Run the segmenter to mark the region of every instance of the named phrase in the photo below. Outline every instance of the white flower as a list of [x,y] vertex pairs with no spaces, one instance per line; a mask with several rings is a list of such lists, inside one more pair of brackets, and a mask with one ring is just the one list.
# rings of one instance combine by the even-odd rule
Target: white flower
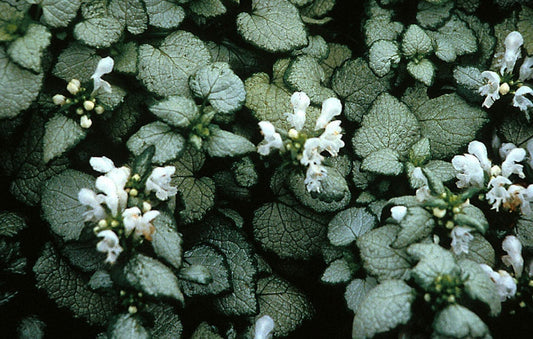
[[300,160],[300,163],[306,166],[310,164],[320,164],[324,158],[321,154],[322,148],[322,141],[318,138],[310,138],[305,141],[302,157]]
[[494,283],[496,284],[498,292],[501,301],[506,301],[504,300],[512,298],[516,293],[517,287],[515,281],[512,276],[509,275],[509,273],[503,270],[499,270],[498,272],[493,271],[491,267],[485,264],[480,264],[480,265]]
[[318,164],[310,163],[307,170],[306,175],[304,182],[309,192],[315,191],[320,192],[321,185],[321,181],[327,174],[326,168]]
[[112,264],[115,263],[117,258],[123,250],[119,243],[119,240],[117,236],[113,231],[109,230],[105,230],[98,233],[97,236],[103,238],[97,245],[97,250],[100,252],[107,253],[107,257],[105,261]]
[[125,231],[126,236],[128,236],[133,232],[136,237],[144,236],[144,238],[148,240],[152,240],[151,236],[155,231],[155,227],[151,224],[152,220],[156,218],[160,213],[159,211],[153,210],[147,212],[142,215],[140,209],[137,207],[133,207],[124,210],[122,214]]
[[524,85],[519,88],[515,93],[514,97],[513,98],[513,106],[518,108],[522,111],[526,112],[529,108],[533,107],[533,102],[525,96],[528,94],[533,95],[533,90],[529,87]]
[[333,117],[337,116],[341,113],[342,109],[342,105],[339,99],[335,98],[329,98],[323,101],[322,106],[321,113],[316,122],[315,131],[323,128],[331,121]]
[[171,177],[175,172],[176,168],[173,166],[166,166],[164,167],[158,167],[154,168],[152,172],[148,178],[146,182],[146,190],[149,192],[155,192],[157,199],[164,201],[173,196],[177,194],[177,188],[170,185],[171,181]]
[[521,34],[516,31],[512,31],[514,32],[509,33],[506,38],[504,42],[506,49],[501,62],[500,74],[502,75],[506,72],[512,72],[514,68],[516,62],[519,57],[520,59],[520,49],[523,43],[523,38]]
[[415,194],[417,202],[423,203],[427,201],[432,197],[431,192],[428,185],[424,185],[416,190]]
[[407,212],[407,207],[403,206],[395,206],[390,209],[392,218],[398,222],[400,222],[405,216]]
[[486,194],[486,198],[491,205],[492,203],[492,209],[496,209],[498,211],[501,204],[509,199],[510,195],[504,186],[505,185],[509,185],[513,183],[507,178],[502,176],[498,176],[491,179],[488,185],[489,189],[491,187],[493,188]]
[[327,124],[323,133],[319,138],[321,142],[321,149],[329,152],[331,156],[337,156],[339,151],[345,144],[342,140],[342,128],[340,127],[341,121],[337,120]]
[[520,68],[519,74],[519,78],[521,81],[525,81],[531,79],[533,79],[533,57],[529,57],[525,58]]
[[102,173],[107,173],[116,168],[113,161],[110,159],[104,156],[100,157],[91,157],[89,162],[90,162],[91,167],[96,171]]
[[495,72],[489,71],[485,71],[480,74],[486,80],[486,84],[482,86],[478,89],[479,94],[486,97],[482,105],[487,108],[490,108],[494,102],[500,98],[499,90],[500,84],[500,76]]
[[273,330],[275,325],[273,320],[270,316],[266,315],[265,315],[256,320],[254,334],[254,339],[266,339],[271,337],[271,333]]
[[510,235],[503,240],[502,245],[502,250],[506,251],[507,255],[502,256],[502,262],[507,266],[512,266],[516,277],[520,277],[522,273],[523,269],[524,261],[521,254],[522,246],[520,242],[516,236]]
[[491,166],[491,162],[488,158],[487,154],[487,150],[484,144],[478,141],[474,140],[475,141],[470,142],[468,146],[468,153],[475,155],[478,159],[483,170],[487,172],[489,171]]
[[105,209],[100,205],[103,201],[104,196],[98,195],[93,191],[86,188],[82,188],[78,193],[78,199],[81,204],[90,207],[90,209],[83,213],[84,218],[85,216],[85,221],[92,221],[96,222],[102,219],[105,219],[106,215]]
[[107,93],[111,93],[112,91],[111,85],[106,81],[100,78],[105,74],[109,74],[113,69],[114,61],[110,56],[107,57],[100,60],[95,71],[91,77],[93,80],[93,90],[91,95],[94,95],[97,91],[101,89]]
[[92,120],[88,118],[87,114],[80,117],[80,126],[83,128],[87,129],[91,127],[92,125]]
[[283,149],[283,142],[280,134],[275,132],[275,128],[271,122],[267,121],[262,121],[258,123],[261,130],[262,135],[264,136],[264,140],[258,147],[258,153],[262,155],[267,155],[271,153],[271,149]]
[[527,188],[523,188],[520,192],[520,193],[519,197],[521,201],[521,210],[522,214],[529,215],[533,214],[532,213],[531,203],[533,202],[533,184],[530,184]]
[[104,201],[109,209],[113,217],[118,217],[119,212],[123,211],[126,206],[128,198],[128,193],[123,189],[129,177],[130,171],[127,167],[122,167],[111,170],[105,176],[101,176],[96,179],[96,187],[105,194]]
[[459,181],[456,184],[458,188],[471,187],[482,187],[484,184],[484,172],[478,159],[478,158],[473,155],[469,154],[462,155],[457,155],[453,157],[451,162],[453,166],[457,172],[456,176]]
[[294,110],[294,114],[287,113],[287,120],[298,132],[302,129],[304,125],[306,117],[306,110],[310,104],[310,100],[308,96],[303,92],[295,92],[291,97],[291,103]]
[[469,253],[469,245],[470,241],[475,237],[470,233],[471,229],[467,227],[455,226],[451,232],[452,241],[451,244],[452,249],[455,254],[458,255],[462,253]]
[[533,139],[531,139],[527,142],[526,147],[529,154],[528,155],[528,163],[533,169]]
[[55,94],[52,99],[54,104],[57,105],[64,105],[66,102],[66,98],[65,96],[60,94]]
[[504,143],[500,146],[499,150],[499,154],[501,159],[505,159],[510,152],[517,147],[515,144],[511,143]]
[[72,79],[67,85],[67,92],[68,90],[71,94],[76,95],[80,90],[81,86],[81,82],[77,79]]
[[502,172],[502,176],[507,178],[513,174],[517,174],[520,178],[524,178],[525,176],[523,172],[523,166],[517,163],[522,161],[525,159],[526,153],[525,149],[521,148],[515,148],[510,151],[507,155],[505,160],[502,164],[501,168]]

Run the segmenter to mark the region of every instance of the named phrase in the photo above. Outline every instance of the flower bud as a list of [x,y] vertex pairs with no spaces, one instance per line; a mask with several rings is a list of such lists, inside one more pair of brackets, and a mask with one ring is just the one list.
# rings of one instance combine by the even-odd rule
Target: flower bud
[[137,313],[137,311],[138,311],[136,306],[131,305],[131,306],[128,307],[128,313],[133,314]]
[[83,115],[80,120],[80,123],[81,127],[86,129],[90,128],[92,124],[92,120],[87,117],[87,115]]
[[134,181],[138,181],[137,182],[141,180],[141,179],[140,175],[136,173],[137,174],[135,174],[130,178]]
[[143,213],[145,213],[151,210],[152,207],[150,203],[146,201],[144,201],[142,207]]
[[505,95],[509,93],[510,89],[510,86],[506,83],[502,83],[504,84],[501,84],[499,88],[499,92],[501,95]]
[[85,114],[84,113],[84,112],[83,108],[80,107],[76,109],[76,114],[81,115]]
[[66,98],[65,96],[60,94],[55,94],[52,99],[54,104],[57,105],[64,105],[66,102]]
[[84,100],[83,107],[86,109],[84,110],[90,111],[94,109],[95,107],[95,106],[94,102],[87,100],[85,102]]
[[490,172],[490,176],[492,177],[496,177],[500,175],[501,173],[501,168],[499,166],[495,165],[491,167]]
[[107,221],[105,219],[101,219],[98,223],[98,226],[103,228],[108,226]]
[[288,131],[288,135],[291,139],[295,139],[298,138],[299,134],[298,131],[292,128]]
[[67,89],[71,94],[75,95],[80,91],[81,85],[80,81],[77,79],[73,79],[68,83],[67,88]]
[[446,211],[445,209],[433,208],[433,215],[438,218],[442,218],[446,215]]
[[102,114],[104,111],[104,107],[100,105],[99,105],[94,108],[96,113],[98,114]]
[[130,196],[134,197],[138,195],[138,190],[134,188],[132,188],[129,193]]
[[113,220],[111,223],[112,228],[113,227],[115,227],[119,226],[119,222],[117,220]]

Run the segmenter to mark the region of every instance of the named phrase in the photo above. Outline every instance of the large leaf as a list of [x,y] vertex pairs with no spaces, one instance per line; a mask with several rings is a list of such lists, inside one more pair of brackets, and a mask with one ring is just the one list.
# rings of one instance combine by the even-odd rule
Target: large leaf
[[286,52],[307,45],[307,35],[298,11],[296,7],[286,0],[274,0],[268,1],[252,0],[252,13],[241,12],[237,18],[237,27],[238,31],[245,40],[261,48],[270,52]]
[[361,165],[361,169],[372,173],[393,176],[399,175],[403,170],[403,164],[401,163],[399,153],[395,150],[388,148],[384,148],[372,153],[365,157]]
[[8,49],[8,54],[10,58],[21,66],[37,73],[42,72],[41,60],[43,56],[45,49],[49,46],[51,37],[52,35],[45,26],[36,24],[30,24],[24,36],[11,43]]
[[67,27],[71,20],[75,18],[79,8],[81,4],[81,1],[63,0],[42,0],[40,3],[43,12],[42,14],[42,18],[47,25],[54,27]]
[[155,146],[156,150],[153,159],[153,163],[162,164],[170,160],[177,158],[182,151],[185,145],[185,139],[170,126],[157,120],[156,122],[150,123],[140,128],[135,134],[131,136],[127,143],[128,149],[136,156],[140,155],[145,149],[151,145]]
[[344,62],[352,57],[352,52],[346,45],[342,45],[337,43],[328,43],[329,54],[326,59],[320,61],[320,63],[324,71],[325,77],[325,82],[328,86],[331,82],[331,78],[335,70],[343,64]]
[[368,232],[377,225],[377,221],[376,217],[363,208],[352,207],[337,213],[329,223],[328,228],[328,238],[333,245],[340,246],[344,246],[348,245],[364,234]]
[[434,332],[432,338],[440,339],[449,338],[491,338],[490,333],[486,324],[473,312],[461,305],[454,304],[448,306],[437,315],[434,320],[433,325]]
[[353,323],[352,334],[352,338],[369,338],[379,333],[386,332],[401,324],[407,323],[411,317],[411,305],[415,298],[414,290],[403,281],[399,280],[389,280],[380,284],[368,292],[365,299],[361,303],[354,317]]
[[184,31],[177,31],[167,36],[162,42],[158,48],[148,44],[144,44],[139,47],[139,72],[137,76],[149,90],[161,96],[182,95],[188,96],[190,92],[188,84],[189,77],[195,73],[202,66],[208,64],[211,60],[211,55],[203,42],[191,33]]
[[411,109],[418,120],[420,125],[420,131],[422,135],[430,140],[432,155],[434,159],[446,158],[459,153],[462,148],[476,137],[477,132],[481,129],[488,120],[485,112],[479,108],[470,105],[456,94],[446,94],[430,99],[427,94],[427,89],[423,86],[418,86],[413,88],[408,89],[402,99]]
[[58,58],[53,71],[54,75],[68,82],[73,79],[78,79],[81,83],[89,81],[91,76],[94,72],[101,58],[100,56],[96,54],[96,50],[87,46],[82,45],[78,43],[74,43],[62,51]]
[[356,154],[363,158],[374,152],[378,151],[384,148],[389,148],[396,151],[401,155],[406,155],[411,146],[419,139],[419,125],[417,119],[410,111],[408,107],[390,94],[384,93],[379,96],[374,102],[370,110],[364,117],[362,123],[361,128],[356,131],[352,141]]
[[198,107],[193,99],[180,96],[171,96],[149,107],[150,111],[162,120],[172,126],[179,127],[189,127],[200,115]]
[[393,244],[394,247],[401,248],[418,241],[426,237],[431,234],[435,225],[435,222],[432,214],[427,211],[424,208],[416,206],[418,207],[409,207],[405,216],[400,222],[401,230]]
[[41,87],[41,83],[43,78],[43,74],[34,74],[27,70],[21,68],[11,61],[10,61],[3,47],[0,50],[0,87],[3,89],[0,92],[0,106],[3,108],[0,111],[0,119],[12,118],[16,116],[22,111],[28,108],[38,95]]
[[116,298],[112,296],[104,296],[96,293],[88,289],[86,281],[76,272],[72,270],[68,264],[60,258],[50,243],[47,243],[41,255],[37,260],[33,268],[35,275],[37,287],[45,290],[48,296],[56,302],[61,307],[67,307],[73,312],[75,317],[80,317],[86,319],[90,324],[102,325],[106,324],[113,313],[117,302]]
[[43,218],[50,224],[52,231],[66,241],[78,239],[84,226],[84,219],[83,214],[87,209],[78,200],[78,193],[81,188],[86,188],[93,189],[95,180],[92,176],[81,172],[69,169],[53,177],[45,183],[42,198],[42,202]]
[[287,336],[304,322],[312,317],[314,311],[312,306],[306,295],[294,287],[288,282],[281,278],[276,276],[271,276],[259,280],[257,284],[257,294],[259,306],[259,312],[255,319],[257,319],[264,315],[268,315],[273,319],[275,324],[273,332],[274,336]]
[[152,245],[156,254],[164,259],[178,270],[181,266],[182,252],[182,238],[181,234],[177,232],[177,226],[173,216],[169,213],[160,213],[153,222],[155,228],[155,232],[152,237]]
[[505,141],[515,144],[516,146],[525,148],[527,144],[533,137],[533,125],[529,124],[525,117],[521,115],[514,115],[512,116],[506,116],[501,124],[498,128],[499,132]]
[[226,13],[226,8],[221,0],[197,0],[190,3],[189,8],[193,13],[198,15],[204,17],[208,18],[218,16]]
[[349,281],[352,277],[352,272],[349,263],[344,259],[338,259],[332,262],[331,262],[322,275],[321,280],[326,283],[336,284],[337,283],[345,283]]
[[48,121],[45,126],[45,133],[43,139],[43,161],[46,163],[55,158],[62,155],[67,151],[76,145],[86,137],[86,131],[80,125],[78,122],[71,119],[62,114],[57,114]]
[[210,125],[210,135],[208,140],[203,144],[208,154],[212,157],[231,157],[241,155],[255,151],[256,149],[254,144],[244,137],[221,129],[215,125]]
[[129,32],[133,34],[141,34],[147,29],[147,25],[148,17],[144,9],[143,2],[140,0],[112,0],[109,6],[109,8],[112,14],[122,25],[126,27]]
[[146,305],[146,311],[154,317],[153,325],[150,330],[152,338],[165,339],[170,339],[181,338],[183,327],[179,316],[171,305],[163,303]]
[[185,17],[185,12],[181,6],[174,2],[165,0],[144,0],[145,5],[149,20],[150,25],[157,27],[164,28],[174,28],[178,27]]
[[451,62],[455,61],[457,57],[466,54],[475,52],[477,49],[477,42],[476,37],[471,29],[466,24],[456,16],[452,16],[450,20],[436,32],[431,32],[436,45],[435,51],[435,55],[442,60],[446,62]]
[[481,267],[478,263],[467,259],[462,259],[459,264],[463,275],[465,290],[468,295],[473,298],[481,301],[487,304],[490,308],[490,315],[495,316],[501,312],[501,300],[498,291],[498,287]]

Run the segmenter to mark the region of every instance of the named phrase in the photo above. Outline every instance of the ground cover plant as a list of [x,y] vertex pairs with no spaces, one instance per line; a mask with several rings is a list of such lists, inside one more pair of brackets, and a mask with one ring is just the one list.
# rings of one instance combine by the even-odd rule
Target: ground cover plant
[[0,312],[6,337],[33,338],[329,338],[479,338],[528,337],[532,330],[533,292],[533,2],[510,0],[369,0],[357,2],[326,0],[7,0],[0,2],[0,136],[2,205],[0,209]]

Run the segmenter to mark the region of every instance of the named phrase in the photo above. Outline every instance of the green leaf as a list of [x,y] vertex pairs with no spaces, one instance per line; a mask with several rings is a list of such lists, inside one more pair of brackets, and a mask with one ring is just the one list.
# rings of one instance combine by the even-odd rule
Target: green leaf
[[203,144],[208,154],[212,157],[230,157],[242,155],[253,152],[257,149],[254,144],[244,137],[221,129],[215,125],[210,125],[210,135],[208,140]]
[[167,304],[160,303],[158,304],[150,304],[146,306],[146,311],[153,316],[154,320],[153,325],[150,329],[151,334],[153,338],[164,339],[173,339],[182,337],[183,327],[179,315],[175,313],[175,311],[173,307]]
[[194,74],[202,66],[208,64],[211,60],[210,54],[203,42],[191,33],[184,31],[177,31],[167,36],[162,42],[158,48],[151,46],[153,45],[144,44],[139,47],[139,58],[138,65],[139,71],[137,77],[141,80],[148,90],[162,96],[181,95],[188,96],[190,92],[188,82],[190,76]]
[[181,195],[184,206],[184,208],[179,212],[183,222],[188,223],[199,220],[214,206],[215,186],[213,180],[208,177],[197,178],[195,175],[202,167],[205,161],[205,156],[202,152],[197,150],[193,147],[189,146],[178,160],[173,163],[176,168],[176,172],[172,179],[171,184],[177,188]]
[[496,43],[496,39],[494,36],[494,26],[486,22],[482,21],[475,15],[467,15],[462,12],[457,12],[458,16],[464,21],[466,22],[469,27],[474,33],[477,39],[478,45],[478,52],[468,57],[467,60],[472,60],[472,63],[483,69],[489,69],[493,56]]
[[30,24],[28,27],[24,36],[17,39],[11,43],[7,51],[10,58],[19,65],[38,73],[42,72],[41,60],[45,50],[50,45],[51,34],[45,26],[37,24]]
[[167,297],[175,299],[183,303],[184,299],[183,295],[180,290],[178,280],[172,270],[159,261],[150,257],[141,254],[137,254],[130,259],[124,268],[124,276],[127,282],[137,289],[150,296],[159,297]]
[[75,38],[87,45],[98,48],[104,48],[109,47],[120,39],[125,25],[109,13],[106,5],[105,5],[89,15],[84,15],[85,20],[80,22],[75,25],[73,33]]
[[328,228],[328,238],[333,245],[340,246],[344,246],[348,245],[375,227],[378,223],[376,217],[363,208],[351,207],[336,214],[329,223]]
[[517,220],[516,226],[516,234],[521,243],[525,248],[532,249],[533,247],[533,216],[523,215]]
[[194,333],[192,334],[191,339],[224,339],[223,337],[218,334],[215,327],[214,326],[210,326],[207,322],[202,322],[196,329]]
[[497,285],[493,282],[489,276],[481,267],[479,263],[467,259],[463,259],[459,263],[464,281],[465,290],[468,295],[475,300],[479,300],[487,304],[490,308],[490,316],[497,316],[501,310],[501,300],[498,291]]
[[312,3],[305,7],[301,9],[302,15],[303,15],[314,18],[326,16],[325,15],[332,10],[336,2],[335,0],[314,0]]
[[387,10],[384,15],[373,15],[370,19],[366,21],[363,28],[367,47],[368,46],[372,46],[376,42],[380,40],[394,41],[403,30],[404,26],[401,22],[391,21],[392,13]]
[[419,260],[416,266],[412,270],[412,275],[415,280],[423,289],[427,290],[438,276],[443,275],[457,276],[459,273],[459,268],[451,252],[435,244],[426,244],[419,243],[409,246],[407,251],[414,259]]
[[307,46],[298,50],[295,50],[290,53],[294,56],[303,55],[307,55],[315,58],[320,61],[328,57],[329,53],[329,48],[327,43],[324,38],[318,35],[308,37],[309,42]]
[[272,0],[267,2],[258,0],[252,0],[252,13],[241,12],[237,18],[237,30],[246,41],[256,46],[269,52],[287,52],[296,48],[300,48],[306,46],[308,42],[304,24],[301,20],[299,13],[296,7],[286,0]]
[[447,307],[439,313],[437,315],[434,320],[433,325],[434,332],[433,333],[432,338],[491,338],[490,333],[486,324],[474,313],[461,305],[454,304]]
[[[189,297],[195,296],[216,295],[226,292],[229,292],[232,287],[231,280],[231,276],[227,260],[223,254],[213,246],[205,244],[200,244],[185,252],[183,260],[183,267],[188,268],[199,265],[205,268],[211,279],[203,284],[185,280],[181,280],[181,285],[184,293]],[[180,278],[182,273],[180,271]]]
[[95,70],[101,58],[94,49],[77,43],[73,43],[60,54],[53,71],[54,75],[68,82],[73,79],[78,79],[82,83],[90,81],[91,77]]
[[148,17],[144,9],[143,3],[139,0],[112,0],[109,5],[109,9],[113,16],[120,22],[122,26],[126,27],[129,32],[134,35],[143,33],[147,29],[147,25]]
[[42,196],[42,202],[43,218],[50,224],[52,231],[66,241],[78,239],[84,226],[84,219],[83,214],[87,209],[78,200],[78,193],[81,188],[86,188],[93,189],[95,180],[93,177],[84,173],[69,169],[51,178],[45,183]]
[[524,44],[523,46],[529,55],[533,54],[533,34],[531,31],[531,27],[533,24],[533,8],[524,5],[522,6],[518,16],[517,29],[523,36]]
[[111,93],[100,91],[96,92],[96,98],[98,102],[108,110],[111,111],[113,110],[123,102],[126,95],[127,94],[125,90],[115,85],[111,85],[112,89]]
[[454,5],[454,1],[449,1],[444,4],[434,4],[427,2],[423,1],[418,3],[417,10],[416,18],[418,23],[425,28],[434,29],[444,24],[444,23],[450,16],[450,12]]
[[295,91],[301,91],[306,93],[309,97],[312,103],[319,105],[325,100],[332,97],[336,97],[335,92],[328,88],[323,86],[325,79],[325,74],[317,59],[308,55],[302,55],[304,56],[299,56],[292,60],[285,73],[284,79],[288,86]]
[[19,339],[40,339],[44,338],[45,328],[46,327],[45,323],[36,316],[32,315],[33,316],[28,316],[22,319],[19,324],[17,328],[18,336]]
[[393,41],[383,40],[378,40],[370,46],[369,55],[369,66],[374,72],[377,76],[382,77],[386,75],[390,72],[392,66],[399,63],[401,59],[401,55],[399,51],[397,43]]
[[483,79],[481,75],[481,72],[478,68],[469,66],[457,66],[454,70],[453,74],[454,78],[457,83],[458,87],[458,93],[470,101],[477,102],[481,102],[482,98],[479,94],[478,90],[483,84]]
[[418,166],[424,165],[431,157],[431,152],[429,139],[424,137],[414,144],[409,152],[409,160],[413,165]]
[[189,4],[189,10],[194,14],[208,18],[215,17],[226,13],[226,8],[221,0],[195,0]]
[[[67,259],[69,264],[74,268],[82,271],[91,273],[96,270],[103,269],[105,264],[104,261],[106,256],[102,253],[97,251],[94,241],[85,242],[71,241],[61,248],[61,254]],[[92,241],[95,239],[93,235],[92,236],[86,227],[79,238],[87,238],[88,235]]]
[[108,136],[116,143],[125,143],[125,138],[130,136],[133,131],[143,111],[144,107],[143,97],[139,97],[138,93],[133,92],[125,98],[124,103],[114,110],[110,119],[106,121],[105,125],[103,127],[104,133]]
[[401,230],[393,243],[393,247],[400,248],[405,247],[426,237],[432,233],[435,223],[433,215],[421,207],[409,207],[405,216],[400,222]]
[[374,74],[362,57],[355,59],[346,61],[334,74],[332,80],[332,87],[339,97],[344,100],[344,114],[349,120],[360,122],[363,116],[369,109],[372,103],[380,94],[385,92],[390,88],[389,79],[385,77],[380,79]]
[[371,277],[364,280],[360,279],[355,279],[350,282],[347,286],[344,295],[348,308],[352,310],[356,314],[359,306],[366,297],[371,290],[377,285],[377,281]]
[[370,154],[384,148],[389,148],[396,151],[402,156],[406,155],[411,146],[419,139],[419,126],[416,117],[412,114],[407,106],[394,97],[387,93],[383,93],[374,102],[370,110],[364,117],[360,128],[356,132],[352,140],[356,154],[363,158],[367,157]]
[[407,70],[412,77],[421,82],[427,86],[432,86],[435,75],[435,67],[432,62],[427,59],[423,59],[418,62],[414,60],[410,61],[407,65]]
[[405,249],[395,249],[390,246],[395,239],[401,228],[394,225],[386,225],[368,232],[357,239],[357,243],[364,266],[368,273],[374,275],[381,281],[389,279],[406,279],[409,275],[409,269],[411,268],[410,259]]
[[202,99],[207,99],[212,106],[220,113],[232,113],[240,109],[244,103],[246,94],[242,80],[230,69],[229,64],[222,62],[216,62],[202,67],[189,79],[189,85],[194,95]]
[[164,259],[178,270],[181,266],[182,252],[182,238],[181,234],[177,232],[177,226],[173,216],[168,213],[160,213],[153,222],[156,231],[152,236],[152,246],[156,254]]
[[149,19],[149,24],[156,27],[163,28],[175,28],[179,26],[185,17],[185,12],[182,7],[175,3],[170,1],[164,0],[144,0],[144,1]]
[[345,259],[339,259],[332,262],[326,269],[321,278],[322,282],[333,284],[341,283],[345,283],[349,281],[352,277],[352,273],[348,263]]
[[138,69],[137,65],[138,59],[138,46],[136,42],[131,41],[123,44],[117,44],[116,48],[119,50],[119,54],[115,57],[114,62],[114,71],[133,75],[137,74]]
[[88,283],[88,285],[92,290],[105,289],[111,288],[113,286],[113,282],[110,275],[107,271],[102,270],[98,270],[92,275]]
[[162,120],[172,126],[185,128],[191,125],[200,115],[198,107],[192,99],[180,96],[171,96],[149,107],[150,111]]
[[61,114],[57,114],[48,121],[45,126],[45,133],[43,139],[43,158],[45,163],[63,154],[76,145],[85,138],[86,134],[85,130],[79,125],[79,123]]
[[320,63],[324,71],[325,82],[324,83],[329,86],[333,74],[335,70],[341,66],[344,62],[352,57],[352,51],[345,45],[340,44],[336,43],[327,43],[329,53],[326,59],[320,61]]
[[47,242],[41,255],[37,260],[33,268],[35,275],[37,287],[46,291],[47,295],[57,303],[61,307],[67,307],[74,313],[75,318],[85,318],[90,324],[101,325],[106,324],[115,310],[117,301],[115,297],[109,295],[105,296],[96,293],[88,289],[86,281],[78,273],[71,269],[65,261],[61,259],[50,243]]
[[240,231],[230,226],[229,221],[216,218],[210,218],[193,230],[194,234],[188,234],[188,240],[194,243],[205,242],[216,247],[223,253],[227,260],[230,270],[230,280],[233,284],[233,291],[229,293],[216,298],[214,301],[215,309],[227,316],[253,315],[257,314],[258,308],[255,294],[256,288],[255,276],[257,272],[256,263],[254,259],[252,248]]
[[231,68],[238,74],[242,75],[248,75],[260,68],[261,58],[256,52],[246,49],[235,44],[228,40],[224,40],[218,44],[211,41],[205,42],[210,52],[214,62],[225,62],[229,64]]
[[533,136],[533,125],[529,124],[525,117],[521,115],[515,115],[511,116],[506,116],[501,124],[498,128],[499,132],[505,141],[517,145],[517,147],[521,147],[525,148],[528,142]]
[[130,314],[120,314],[110,326],[109,333],[109,337],[116,339],[146,339],[150,338],[150,334],[142,325],[141,321],[137,317]]
[[489,226],[489,224],[485,217],[484,213],[478,208],[472,205],[468,205],[463,207],[461,213],[454,215],[454,221],[457,225],[462,226],[466,226],[471,227],[483,234],[485,233]]
[[8,119],[17,116],[21,111],[26,110],[37,97],[42,85],[43,74],[34,74],[27,70],[21,68],[11,61],[9,59],[3,47],[0,50],[0,87],[3,89],[0,92],[0,105],[2,109],[0,112],[0,119]]
[[259,176],[252,160],[250,157],[245,157],[233,163],[232,167],[232,171],[234,174],[235,180],[240,186],[247,187],[251,187],[257,184],[259,179]]
[[402,41],[402,50],[404,54],[407,58],[412,58],[418,56],[423,56],[433,51],[433,47],[431,39],[426,33],[423,29],[418,26],[413,24],[414,25],[410,25],[406,32],[404,33]]
[[423,86],[418,86],[407,90],[402,99],[411,109],[419,122],[422,136],[427,137],[430,141],[433,158],[438,159],[447,158],[459,153],[462,148],[476,137],[477,132],[483,127],[488,120],[485,112],[479,108],[471,106],[456,94],[446,94],[430,99],[427,95],[427,88]]
[[442,60],[446,62],[453,62],[459,56],[477,51],[477,40],[472,30],[461,20],[456,16],[452,16],[450,20],[436,32],[432,32],[432,36],[436,44],[435,55]]
[[154,163],[161,164],[178,157],[182,151],[185,145],[185,139],[179,134],[173,130],[173,128],[162,122],[158,121],[142,126],[127,142],[127,147],[134,155],[139,156],[149,145],[154,145],[156,149],[153,159],[152,159]]
[[81,3],[80,1],[64,0],[43,0],[39,2],[42,9],[42,17],[45,23],[50,26],[55,27],[64,27],[68,26],[71,21],[75,18]]
[[202,265],[192,264],[194,265],[185,265],[181,268],[179,273],[179,277],[184,280],[203,285],[209,284],[214,280],[208,268]]
[[[493,268],[496,262],[495,257],[495,251],[490,242],[485,239],[481,234],[476,232],[472,234],[473,238],[469,244],[469,249],[468,253],[462,253],[458,256],[455,256],[459,259],[467,259],[476,262],[480,264],[485,264]],[[517,229],[518,237],[523,245],[526,246],[526,245],[522,240],[519,235],[519,227],[520,221],[517,224]]]
[[395,150],[388,148],[384,148],[370,154],[364,158],[361,167],[362,170],[367,171],[378,174],[393,176],[399,175],[403,170],[403,165],[400,161],[400,157],[399,153]]
[[257,319],[264,315],[268,315],[273,319],[275,324],[273,332],[273,336],[280,337],[287,336],[301,325],[305,321],[310,319],[314,313],[313,307],[307,296],[283,279],[274,275],[259,280],[257,284],[257,295],[259,306],[259,312],[255,319]]
[[415,298],[414,290],[401,280],[388,280],[378,285],[368,292],[365,299],[361,303],[354,317],[352,332],[352,338],[369,338],[379,333],[386,332],[401,324],[407,323],[411,317],[411,305]]
[[324,217],[315,213],[288,199],[282,199],[282,200],[265,204],[260,207],[254,212],[253,225],[254,238],[260,243],[263,249],[274,252],[282,258],[309,259],[315,254],[319,252],[326,233],[325,225],[328,220]]
[[17,28],[24,23],[23,22],[27,8],[17,8],[16,4],[9,3],[5,1],[0,4],[0,42],[12,41],[18,37],[17,32],[13,32],[13,28]]
[[17,214],[13,212],[8,212],[2,211],[0,214],[0,237],[8,237],[10,238],[15,236],[18,232],[27,227],[25,220]]

